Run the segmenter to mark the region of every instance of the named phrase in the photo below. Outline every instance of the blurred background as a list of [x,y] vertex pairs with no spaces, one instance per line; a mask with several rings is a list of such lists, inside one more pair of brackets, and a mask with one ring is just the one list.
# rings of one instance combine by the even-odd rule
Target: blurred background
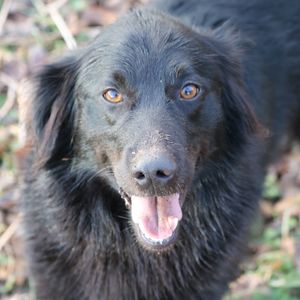
[[[24,123],[26,119],[26,101],[30,100],[31,77],[41,66],[65,55],[68,51],[83,46],[100,33],[103,27],[113,22],[120,14],[148,0],[100,0],[96,1],[70,0],[47,1],[37,0],[0,0],[0,299],[13,300],[34,299],[27,274],[22,237],[21,215],[18,210],[20,195],[19,171],[26,153],[26,133]],[[300,300],[300,145],[294,145],[293,149],[278,162],[270,168],[264,184],[264,191],[261,203],[261,213],[254,223],[246,261],[242,266],[241,277],[231,285],[231,291],[225,300],[257,300],[261,299],[286,300]]]

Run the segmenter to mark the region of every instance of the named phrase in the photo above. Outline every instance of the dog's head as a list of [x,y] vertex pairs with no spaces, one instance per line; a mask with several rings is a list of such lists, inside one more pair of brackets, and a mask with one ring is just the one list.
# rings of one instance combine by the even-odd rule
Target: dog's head
[[168,247],[176,240],[185,201],[193,186],[193,181],[210,161],[218,162],[223,156],[232,157],[243,148],[249,136],[256,131],[257,124],[247,101],[240,75],[239,56],[232,39],[221,38],[217,32],[200,32],[184,25],[178,21],[156,12],[138,11],[130,14],[108,28],[86,49],[77,56],[46,68],[40,76],[35,107],[35,121],[37,130],[39,154],[43,167],[50,168],[69,161],[72,170],[85,170],[105,180],[114,190],[120,193],[120,206],[124,200],[130,212],[131,222],[139,242],[148,249],[159,251]]

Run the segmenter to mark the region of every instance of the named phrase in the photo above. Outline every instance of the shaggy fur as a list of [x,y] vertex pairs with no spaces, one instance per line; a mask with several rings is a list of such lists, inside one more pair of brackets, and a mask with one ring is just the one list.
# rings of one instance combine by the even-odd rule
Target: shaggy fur
[[[31,272],[33,276],[38,299],[91,300],[192,299],[213,300],[220,299],[238,273],[238,264],[241,259],[247,233],[261,193],[261,185],[267,164],[287,147],[299,128],[300,104],[300,2],[296,0],[253,0],[248,2],[236,0],[167,0],[153,2],[150,7],[131,12],[106,29],[86,48],[55,64],[47,66],[37,77],[37,92],[32,106],[34,141],[24,174],[24,195],[22,205],[24,215]],[[130,213],[119,193],[120,187],[129,195],[166,195],[180,191],[183,218],[179,223],[176,239],[160,251],[147,247],[141,240],[133,226]],[[164,186],[142,189],[132,180],[129,157],[142,149],[146,154],[154,147],[162,149],[176,162],[177,170],[173,181]],[[193,81],[206,91],[204,96],[191,101],[183,101],[177,96],[183,83]],[[102,91],[111,86],[118,88],[124,96],[123,103],[111,104],[103,99]],[[270,137],[266,139],[261,132],[270,130]]]

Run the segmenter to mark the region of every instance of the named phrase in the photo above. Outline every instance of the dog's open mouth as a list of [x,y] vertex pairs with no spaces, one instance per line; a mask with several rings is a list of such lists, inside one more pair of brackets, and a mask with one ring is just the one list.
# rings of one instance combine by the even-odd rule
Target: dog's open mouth
[[131,214],[132,220],[136,228],[135,229],[139,239],[141,240],[144,245],[152,250],[162,250],[168,246],[174,241],[176,237],[178,224],[182,217],[182,212],[180,202],[180,194],[178,193],[166,196],[152,196],[154,197],[129,196],[123,192],[122,196],[126,203],[127,207],[131,209]]

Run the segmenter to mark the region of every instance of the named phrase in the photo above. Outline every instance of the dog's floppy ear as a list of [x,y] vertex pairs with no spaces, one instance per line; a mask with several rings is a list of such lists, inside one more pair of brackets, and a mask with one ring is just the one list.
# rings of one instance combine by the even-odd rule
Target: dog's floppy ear
[[222,103],[225,116],[226,120],[226,130],[228,135],[230,139],[237,144],[241,144],[245,141],[245,137],[250,135],[263,136],[263,128],[259,121],[253,108],[248,94],[243,82],[238,74],[233,75],[228,73],[227,69],[224,75],[225,77],[223,81],[221,93],[222,95]]
[[250,135],[263,136],[267,133],[258,120],[246,87],[242,74],[242,60],[244,53],[251,45],[251,41],[242,41],[238,32],[237,32],[228,24],[223,24],[221,27],[214,31],[214,36],[216,39],[218,44],[216,47],[220,73],[221,87],[221,94],[223,109],[226,120],[226,130],[230,140],[235,144],[235,149],[239,149],[238,145],[242,145],[245,141],[245,138]]
[[75,110],[74,109],[74,89],[76,81],[78,69],[78,63],[76,57],[70,57],[57,63],[46,66],[36,77],[37,84],[35,97],[33,105],[33,113],[34,125],[37,141],[37,151],[40,166],[45,166],[59,161],[64,158],[72,156],[72,146],[74,119]]

